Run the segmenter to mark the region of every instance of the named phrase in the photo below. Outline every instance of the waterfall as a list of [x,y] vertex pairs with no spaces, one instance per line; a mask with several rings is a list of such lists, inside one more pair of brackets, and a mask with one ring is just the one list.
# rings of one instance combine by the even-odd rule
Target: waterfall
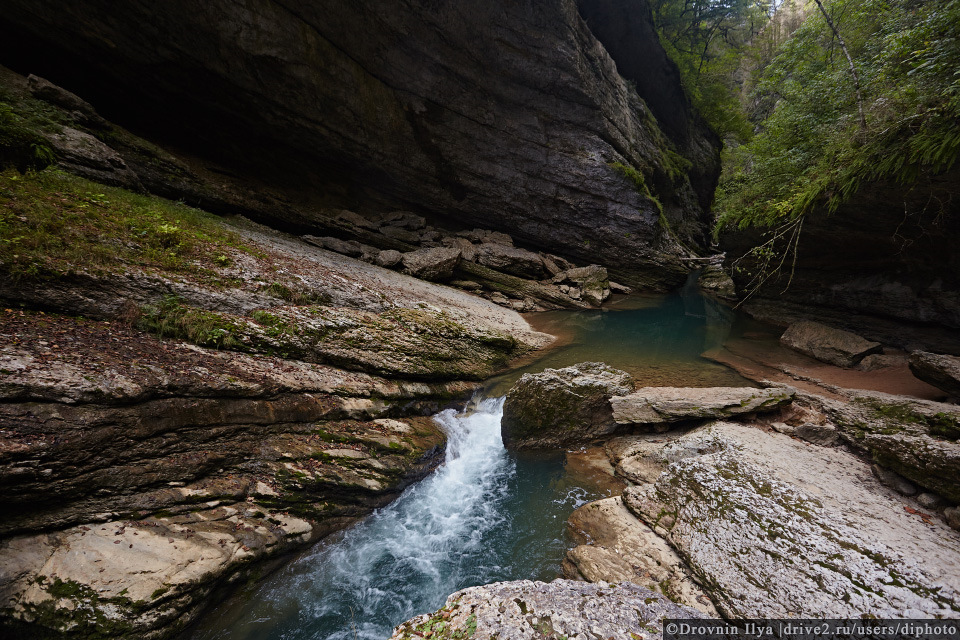
[[504,398],[480,400],[468,412],[444,411],[434,417],[448,436],[445,462],[431,475],[406,490],[397,500],[348,529],[333,536],[250,592],[210,613],[190,635],[190,640],[385,640],[396,625],[416,615],[437,610],[451,593],[469,586],[505,580],[528,579],[551,580],[559,575],[561,558],[571,542],[566,537],[566,519],[575,508],[599,496],[566,476],[561,453],[506,452],[499,432]]
[[405,492],[400,498],[287,568],[280,579],[263,586],[250,604],[243,624],[233,626],[228,635],[213,635],[234,640],[384,640],[398,622],[440,607],[449,594],[465,586],[489,582],[488,576],[503,573],[496,554],[489,553],[487,538],[491,531],[508,525],[502,506],[517,468],[504,449],[500,433],[503,398],[480,400],[473,411],[462,413],[447,409],[434,417],[449,437],[445,462],[434,473]]

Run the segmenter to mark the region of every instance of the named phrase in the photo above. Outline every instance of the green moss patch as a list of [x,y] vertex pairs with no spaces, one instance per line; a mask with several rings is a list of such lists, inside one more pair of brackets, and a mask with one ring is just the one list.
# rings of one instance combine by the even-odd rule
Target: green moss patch
[[122,271],[125,265],[168,272],[214,275],[233,251],[253,252],[214,215],[165,199],[102,185],[52,169],[24,174],[8,169],[0,173],[0,269],[15,280],[61,277],[76,271]]

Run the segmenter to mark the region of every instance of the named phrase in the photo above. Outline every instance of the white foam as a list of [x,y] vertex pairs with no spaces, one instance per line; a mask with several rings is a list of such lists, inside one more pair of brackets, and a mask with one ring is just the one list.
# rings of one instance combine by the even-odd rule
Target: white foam
[[[325,640],[378,640],[388,636],[394,623],[420,613],[425,603],[436,609],[448,594],[460,587],[460,577],[472,567],[460,567],[461,558],[479,553],[486,533],[505,523],[501,502],[516,469],[504,450],[500,432],[503,398],[482,400],[472,412],[464,415],[448,409],[434,417],[448,435],[446,460],[436,472],[406,492],[397,500],[348,531],[337,543],[323,546],[300,562],[290,589],[299,591],[300,616],[304,621],[336,615],[345,618],[342,632],[316,636]],[[278,605],[290,595],[274,593]]]

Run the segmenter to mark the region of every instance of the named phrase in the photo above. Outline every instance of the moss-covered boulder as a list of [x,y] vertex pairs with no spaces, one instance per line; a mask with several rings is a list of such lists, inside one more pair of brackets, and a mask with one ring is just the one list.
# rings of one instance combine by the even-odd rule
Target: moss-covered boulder
[[847,443],[871,456],[875,462],[954,502],[960,501],[960,406],[872,392],[858,392],[850,403],[825,402],[824,407],[832,421],[841,429],[841,436]]
[[610,397],[630,393],[633,389],[633,379],[629,374],[602,363],[588,362],[560,369],[546,369],[538,374],[524,374],[507,395],[502,422],[504,442],[510,446],[528,448],[547,448],[562,447],[590,442],[613,433],[616,427],[609,401]]

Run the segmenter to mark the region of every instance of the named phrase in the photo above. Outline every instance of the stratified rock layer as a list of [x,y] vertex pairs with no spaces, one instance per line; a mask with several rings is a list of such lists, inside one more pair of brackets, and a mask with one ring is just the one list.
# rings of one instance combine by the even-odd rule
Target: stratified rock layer
[[662,638],[662,622],[664,618],[704,618],[699,611],[678,605],[643,587],[627,582],[612,586],[562,580],[546,583],[523,580],[514,582],[501,582],[465,589],[449,596],[444,607],[435,613],[421,615],[396,627],[390,640],[412,640],[429,635],[438,640],[464,637],[495,638],[502,640],[537,640],[543,638],[623,638],[640,637],[655,640]]
[[791,402],[794,394],[790,389],[777,388],[757,389],[745,387],[682,388],[666,387],[644,387],[626,396],[610,398],[614,421],[621,425],[644,424],[658,424],[689,420],[719,419],[743,414],[773,411]]
[[299,361],[211,350],[176,341],[162,341],[122,324],[8,310],[3,311],[0,340],[0,482],[7,489],[0,498],[0,633],[22,638],[69,632],[79,637],[140,638],[167,637],[192,620],[222,585],[250,578],[268,560],[293,551],[348,524],[395,498],[404,487],[425,475],[441,461],[445,436],[427,415],[472,391],[473,385],[461,383],[431,384],[382,378]]
[[[709,223],[707,208],[719,168],[718,141],[703,125],[670,127],[673,143],[657,127],[658,114],[671,114],[671,121],[694,121],[675,68],[658,45],[646,1],[633,0],[630,21],[606,21],[641,39],[651,52],[630,78],[657,104],[657,118],[619,72],[617,64],[581,17],[574,0],[546,4],[530,0],[505,5],[416,2],[321,0],[307,3],[267,0],[252,5],[236,0],[171,4],[131,3],[119,11],[107,0],[65,2],[14,0],[4,6],[0,52],[18,70],[40,74],[78,93],[110,118],[175,141],[289,194],[282,198],[234,197],[246,188],[226,172],[217,181],[232,186],[202,194],[179,175],[170,176],[142,161],[133,168],[148,190],[190,199],[202,196],[208,206],[241,210],[290,225],[310,226],[320,218],[316,204],[375,213],[402,209],[506,231],[523,243],[632,273],[630,283],[679,284],[686,270],[677,259],[679,249],[662,225],[659,207],[611,164],[638,168],[663,207],[665,219],[686,242],[702,246]],[[696,188],[667,150],[673,146],[692,161]]]
[[646,453],[664,468],[653,484],[627,488],[623,502],[677,550],[726,618],[806,617],[811,618],[839,618],[867,616],[901,618],[956,617],[960,612],[960,558],[956,534],[944,524],[904,509],[902,503],[877,485],[867,464],[842,451],[809,446],[782,435],[731,423],[716,423],[689,433],[659,452]]
[[960,411],[956,405],[920,400],[874,392],[858,392],[851,402],[845,403],[822,400],[819,405],[840,429],[842,438],[853,447],[870,455],[877,463],[894,471],[923,487],[935,491],[955,502],[960,502]]

